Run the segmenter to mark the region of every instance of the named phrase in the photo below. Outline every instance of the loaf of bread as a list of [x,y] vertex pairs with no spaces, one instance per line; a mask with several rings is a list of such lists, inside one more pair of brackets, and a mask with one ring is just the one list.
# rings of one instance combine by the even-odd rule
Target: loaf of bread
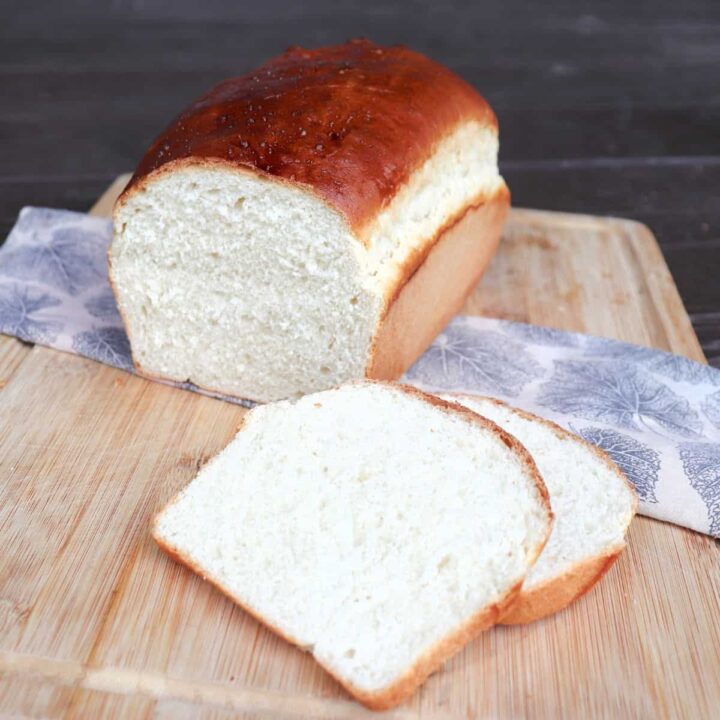
[[469,396],[444,396],[450,400],[454,400],[496,423],[522,443],[532,456],[548,489],[555,522],[549,541],[525,580],[521,593],[501,621],[506,624],[528,623],[560,610],[591,589],[615,561],[625,546],[625,535],[637,509],[637,492],[620,470],[604,452],[552,422],[514,408],[494,399]]
[[495,623],[510,606],[547,539],[552,521],[546,490],[531,457],[519,443],[493,423],[460,406],[397,384],[361,382],[287,401],[260,406],[246,414],[239,433],[155,519],[153,536],[167,552],[199,573],[277,633],[306,650],[354,696],[372,709],[384,709],[403,701],[438,666],[482,630]]
[[383,48],[364,40],[340,46],[307,51],[296,47],[247,75],[221,83],[189,107],[153,142],[115,207],[110,275],[138,372],[148,376],[192,383],[215,392],[261,401],[297,396],[359,378],[396,379],[423,351],[461,305],[493,255],[510,197],[497,168],[498,130],[494,114],[480,95],[452,72],[406,47]]

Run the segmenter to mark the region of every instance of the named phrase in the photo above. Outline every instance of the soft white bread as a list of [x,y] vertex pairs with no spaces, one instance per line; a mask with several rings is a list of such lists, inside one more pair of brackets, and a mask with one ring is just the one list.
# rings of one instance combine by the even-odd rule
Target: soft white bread
[[506,624],[527,623],[560,610],[592,588],[615,561],[625,546],[625,535],[637,508],[637,493],[619,469],[604,452],[552,422],[514,408],[495,399],[458,395],[445,395],[446,399],[456,401],[496,423],[520,441],[532,455],[548,489],[555,520],[551,536],[540,557],[529,573],[518,598],[500,622]]
[[153,534],[162,548],[209,580],[278,634],[312,653],[318,662],[360,701],[376,710],[404,701],[430,673],[480,631],[495,623],[508,607],[549,535],[551,514],[544,485],[526,449],[492,423],[459,406],[399,385],[366,381],[250,410],[234,440],[156,517]]
[[420,355],[469,294],[496,248],[510,196],[497,168],[498,132],[493,113],[478,94],[446,69],[404,48],[380,48],[368,42],[290,53],[270,62],[261,72],[223,83],[193,105],[154,143],[116,206],[109,274],[130,339],[134,361],[140,374],[196,384],[219,393],[260,401],[292,397],[364,377],[394,380]]

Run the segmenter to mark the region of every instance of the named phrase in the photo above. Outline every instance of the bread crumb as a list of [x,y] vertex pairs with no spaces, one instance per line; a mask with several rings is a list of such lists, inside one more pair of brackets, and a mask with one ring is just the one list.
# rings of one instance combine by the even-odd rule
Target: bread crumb
[[185,468],[192,468],[196,473],[207,463],[210,458],[210,455],[204,453],[196,458],[190,453],[183,453],[178,460],[178,466]]

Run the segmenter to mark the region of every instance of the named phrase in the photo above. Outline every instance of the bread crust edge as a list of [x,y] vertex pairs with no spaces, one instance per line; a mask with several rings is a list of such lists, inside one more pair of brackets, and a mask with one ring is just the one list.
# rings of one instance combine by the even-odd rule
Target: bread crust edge
[[[602,578],[612,566],[626,546],[624,541],[619,545],[608,547],[604,553],[578,561],[561,574],[526,589],[522,589],[515,602],[498,623],[507,625],[527,624],[561,611],[590,591]],[[495,398],[484,396],[476,396],[466,393],[447,393],[446,395],[461,398],[480,399],[509,409],[524,419],[543,424],[559,437],[582,445],[600,459],[606,467],[621,479],[634,498],[634,502],[623,532],[625,537],[638,508],[638,495],[634,486],[606,452],[550,420],[515,407]]]
[[623,543],[605,554],[579,561],[564,573],[520,592],[515,602],[500,619],[499,623],[505,625],[522,625],[531,623],[561,611],[590,591],[597,584],[613,565],[627,544]]
[[492,260],[500,242],[502,230],[510,205],[510,191],[503,182],[489,195],[478,195],[460,211],[446,221],[408,260],[387,292],[386,305],[379,322],[371,345],[365,375],[369,379],[394,380],[400,377],[422,354],[453,317],[460,311]]

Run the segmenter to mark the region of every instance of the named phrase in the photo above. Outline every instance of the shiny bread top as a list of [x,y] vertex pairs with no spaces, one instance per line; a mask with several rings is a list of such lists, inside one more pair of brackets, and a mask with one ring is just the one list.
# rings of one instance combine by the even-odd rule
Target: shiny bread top
[[249,74],[222,82],[192,104],[151,144],[123,195],[140,188],[147,176],[171,162],[200,163],[208,161],[244,168],[288,182],[302,184],[342,213],[356,231],[374,218],[432,152],[437,143],[464,121],[475,120],[492,128],[498,125],[489,104],[469,85],[445,67],[403,46],[382,47],[366,40],[354,40],[343,45],[312,50],[294,47]]

